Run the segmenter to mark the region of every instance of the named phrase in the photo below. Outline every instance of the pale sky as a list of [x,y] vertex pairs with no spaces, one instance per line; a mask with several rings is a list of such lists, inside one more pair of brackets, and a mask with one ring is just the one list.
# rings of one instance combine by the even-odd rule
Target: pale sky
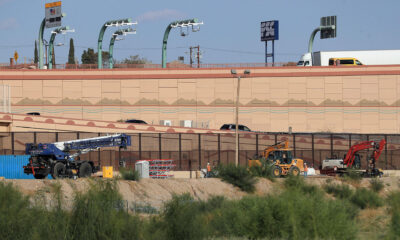
[[[260,41],[260,21],[279,20],[280,30],[280,39],[275,42],[276,62],[297,61],[307,50],[310,34],[319,24],[321,17],[336,15],[338,20],[337,39],[320,40],[318,33],[314,45],[314,51],[338,50],[399,49],[400,31],[398,25],[400,21],[400,0],[302,0],[279,0],[274,1],[266,0],[208,0],[194,1],[172,0],[148,0],[144,1],[124,0],[80,0],[69,0],[62,3],[63,10],[67,15],[63,20],[63,26],[74,28],[77,32],[57,36],[55,43],[64,43],[65,45],[55,49],[57,63],[66,63],[70,37],[74,38],[75,48],[75,55],[79,60],[83,50],[89,47],[96,49],[99,30],[103,23],[110,20],[130,17],[138,22],[136,35],[127,35],[124,40],[115,43],[114,58],[118,60],[137,54],[150,60],[154,63],[161,63],[162,38],[166,27],[171,21],[193,18],[197,18],[205,23],[199,31],[182,38],[178,29],[171,31],[168,46],[168,61],[176,60],[180,56],[184,56],[187,63],[189,58],[189,47],[200,45],[203,63],[264,63],[265,44]],[[0,63],[6,63],[17,49],[21,60],[33,58],[34,42],[38,37],[39,26],[44,16],[44,4],[52,1],[26,0],[0,0]],[[103,49],[107,51],[112,33],[118,29],[109,27],[104,38]],[[46,29],[45,39],[49,40],[51,29]]]

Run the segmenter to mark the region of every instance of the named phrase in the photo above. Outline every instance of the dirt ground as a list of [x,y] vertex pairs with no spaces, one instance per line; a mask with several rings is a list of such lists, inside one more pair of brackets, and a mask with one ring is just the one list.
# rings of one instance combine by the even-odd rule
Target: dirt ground
[[[122,180],[118,180],[118,185],[119,191],[125,200],[130,203],[148,204],[154,207],[159,208],[163,206],[163,203],[171,199],[174,194],[190,193],[195,199],[206,200],[212,196],[223,196],[229,199],[238,199],[248,194],[241,191],[237,188],[216,178],[210,178],[208,179],[143,179],[138,182]],[[38,203],[49,204],[52,198],[52,191],[54,184],[60,184],[64,202],[66,207],[71,207],[72,202],[75,192],[85,191],[91,183],[95,185],[96,181],[89,179],[79,179],[75,180],[69,179],[63,180],[1,180],[7,183],[11,183],[24,194],[31,196],[31,200]],[[307,183],[321,186],[327,182],[339,184],[348,184],[354,187],[370,187],[369,179],[364,179],[359,183],[346,182],[338,178],[330,177],[320,177],[316,176],[305,179]],[[273,194],[281,190],[284,179],[277,179],[273,182],[266,179],[259,179],[256,185],[256,190],[255,194],[260,195]],[[380,179],[385,183],[385,187],[381,194],[386,195],[392,191],[399,190],[400,186],[400,177],[384,177]]]

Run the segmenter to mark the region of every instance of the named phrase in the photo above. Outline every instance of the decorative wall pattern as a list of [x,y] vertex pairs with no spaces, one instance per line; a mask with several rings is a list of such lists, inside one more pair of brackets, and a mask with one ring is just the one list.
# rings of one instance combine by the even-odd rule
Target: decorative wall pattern
[[[204,69],[184,76],[180,75],[184,70],[173,70],[165,71],[158,77],[141,73],[131,72],[127,73],[122,70],[110,72],[103,76],[87,75],[92,72],[81,73],[80,79],[70,79],[70,75],[79,75],[76,71],[51,72],[53,75],[36,75],[29,77],[30,72],[17,73],[8,80],[0,71],[1,83],[12,86],[12,110],[16,113],[23,113],[35,111],[52,116],[86,119],[114,121],[121,119],[133,118],[142,119],[150,123],[157,124],[162,120],[171,120],[175,124],[179,124],[181,120],[190,120],[210,123],[210,128],[219,128],[222,124],[234,122],[234,105],[236,97],[236,79],[219,74],[227,69],[210,70]],[[400,133],[400,66],[380,67],[378,72],[375,68],[354,68],[354,72],[349,68],[278,68],[252,69],[253,77],[242,78],[240,97],[240,122],[257,131],[287,131],[290,125],[295,132],[316,132],[321,131],[367,133]],[[116,74],[127,74],[119,79],[115,79]]]

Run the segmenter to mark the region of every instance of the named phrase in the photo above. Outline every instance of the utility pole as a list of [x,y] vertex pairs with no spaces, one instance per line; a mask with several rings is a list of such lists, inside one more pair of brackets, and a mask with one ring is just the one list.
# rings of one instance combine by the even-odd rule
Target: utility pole
[[190,66],[192,69],[193,62],[192,55],[192,51],[193,47],[190,47]]
[[190,65],[192,68],[193,62],[193,51],[194,53],[193,49],[197,49],[197,67],[200,68],[200,46],[198,45],[199,46],[190,47]]
[[200,68],[200,47],[198,44],[197,48],[198,52],[197,51],[197,56],[198,68]]

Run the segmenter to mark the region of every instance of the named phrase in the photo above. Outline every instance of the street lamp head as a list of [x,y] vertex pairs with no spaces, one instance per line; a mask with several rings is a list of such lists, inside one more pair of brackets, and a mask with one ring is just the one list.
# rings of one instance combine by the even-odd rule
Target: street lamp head
[[237,72],[235,69],[231,69],[231,74],[236,75],[237,73]]
[[244,74],[250,74],[251,73],[250,70],[246,70],[245,69]]

